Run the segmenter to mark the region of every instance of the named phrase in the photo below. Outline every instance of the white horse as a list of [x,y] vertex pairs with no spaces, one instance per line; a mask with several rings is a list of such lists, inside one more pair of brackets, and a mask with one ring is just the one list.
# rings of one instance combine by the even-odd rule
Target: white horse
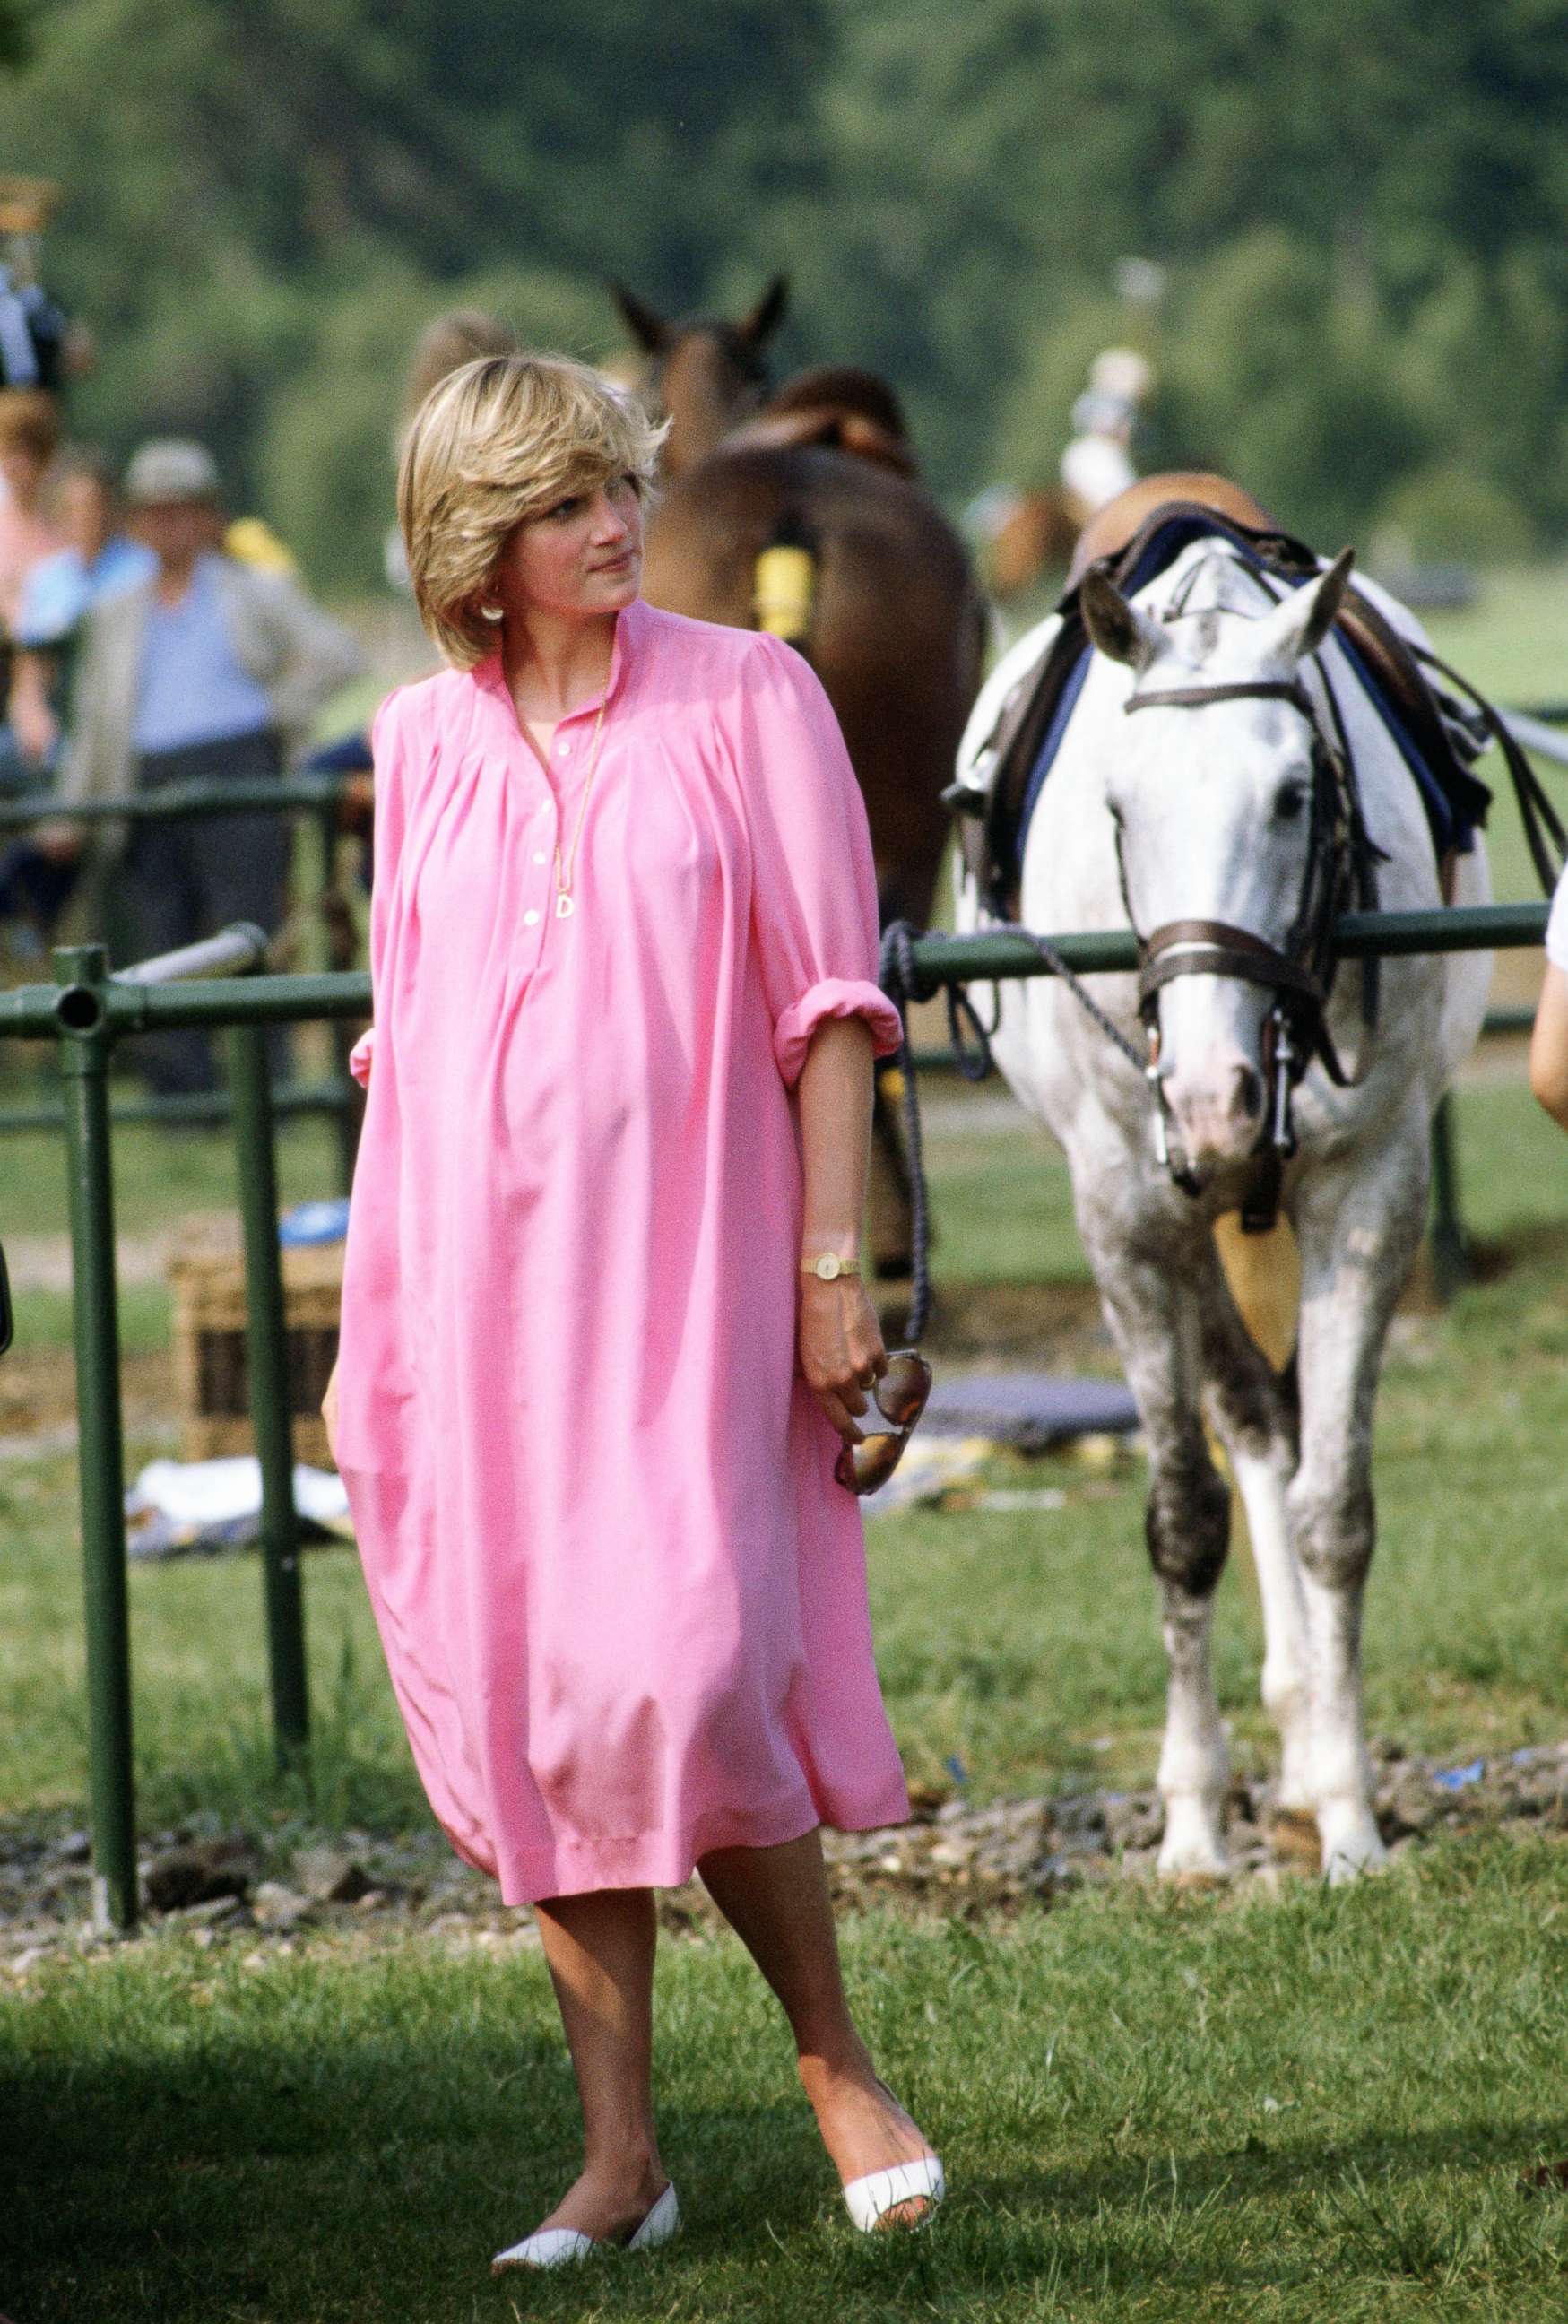
[[[1095,652],[1026,837],[1019,901],[1024,927],[1044,934],[1128,927],[1161,934],[1145,1033],[1133,977],[1096,977],[1092,990],[1131,1042],[1157,1049],[1154,1083],[1120,1053],[1056,976],[1001,982],[993,1053],[1018,1098],[1056,1135],[1071,1166],[1077,1223],[1147,1434],[1150,1468],[1146,1537],[1163,1596],[1170,1690],[1158,1778],[1167,1812],[1160,1870],[1201,1875],[1224,1871],[1228,1758],[1210,1671],[1211,1600],[1227,1553],[1231,1496],[1211,1457],[1205,1414],[1226,1452],[1247,1509],[1267,1631],[1261,1695],[1282,1739],[1281,1814],[1315,1817],[1324,1872],[1338,1882],[1381,1862],[1363,1732],[1360,1625],[1373,1541],[1372,1419],[1381,1345],[1425,1220],[1432,1109],[1481,1026],[1491,959],[1473,953],[1386,960],[1375,1011],[1353,960],[1334,975],[1322,1022],[1348,1085],[1331,1080],[1322,1046],[1294,1090],[1268,962],[1227,944],[1245,931],[1279,957],[1295,946],[1310,852],[1324,828],[1314,795],[1342,731],[1378,864],[1378,902],[1388,910],[1434,907],[1442,900],[1433,842],[1414,779],[1332,632],[1350,560],[1281,596],[1220,543],[1199,540],[1130,603],[1099,573],[1085,583],[1081,604]],[[1301,1297],[1296,1361],[1277,1374],[1245,1328],[1217,1253],[1214,1221],[1238,1207],[1272,1136],[1296,1148],[1284,1165],[1279,1204],[1300,1245]],[[960,754],[960,780],[980,788],[1001,704],[1050,635],[1046,623],[1010,652],[979,699]],[[1490,885],[1480,842],[1457,859],[1454,903],[1484,903]],[[961,869],[956,924],[963,932],[993,925]],[[1408,636],[1420,628],[1378,594]]]

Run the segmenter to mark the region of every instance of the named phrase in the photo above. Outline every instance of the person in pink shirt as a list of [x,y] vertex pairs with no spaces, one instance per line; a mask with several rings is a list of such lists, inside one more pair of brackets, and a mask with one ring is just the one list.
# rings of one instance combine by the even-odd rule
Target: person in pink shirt
[[1560,878],[1551,905],[1545,938],[1546,965],[1533,1031],[1529,1060],[1531,1088],[1539,1103],[1560,1126],[1568,1130],[1568,873],[1566,870]]
[[863,807],[831,708],[807,662],[779,641],[656,612],[639,597],[643,504],[659,439],[637,406],[594,373],[563,359],[508,355],[470,362],[431,391],[405,439],[398,504],[416,599],[448,667],[385,702],[374,725],[375,817],[371,945],[375,1022],[353,1059],[368,1093],[346,1251],[339,1360],[326,1407],[392,1681],[428,1797],[458,1852],[536,1910],[583,2103],[585,2169],[540,2227],[498,2255],[495,2267],[556,2265],[609,2242],[651,2246],[678,2219],[655,2132],[650,2062],[655,1888],[701,1876],[788,2012],[804,2085],[857,2226],[912,2225],[941,2199],[941,2164],[877,2074],[846,2006],[817,1831],[902,1821],[909,1803],[872,1660],[859,1503],[834,1474],[888,1362],[856,1263],[870,1135],[872,1057],[897,1046],[899,1018],[878,987],[874,872]]

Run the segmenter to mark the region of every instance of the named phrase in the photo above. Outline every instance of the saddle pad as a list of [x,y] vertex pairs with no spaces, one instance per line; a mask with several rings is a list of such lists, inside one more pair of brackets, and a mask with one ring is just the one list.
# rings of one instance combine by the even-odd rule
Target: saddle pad
[[[1450,754],[1440,765],[1424,750],[1382,676],[1340,623],[1334,636],[1416,782],[1439,863],[1448,853],[1471,852],[1477,829],[1484,824],[1491,795],[1488,787],[1462,769]],[[1017,897],[1029,824],[1085,681],[1093,649],[1079,629],[1080,646],[1070,659],[1052,652],[1041,670],[1044,680],[1056,664],[1060,684],[1019,798],[1018,810],[1002,854],[993,859],[994,893]],[[1266,563],[1206,512],[1185,510],[1153,533],[1130,574],[1120,584],[1130,598],[1162,574],[1188,546],[1205,538],[1225,542],[1250,570],[1265,572]],[[1063,601],[1063,613],[1076,618],[1075,599]],[[993,821],[992,841],[1005,835]],[[998,770],[997,790],[1001,788],[1005,771]]]

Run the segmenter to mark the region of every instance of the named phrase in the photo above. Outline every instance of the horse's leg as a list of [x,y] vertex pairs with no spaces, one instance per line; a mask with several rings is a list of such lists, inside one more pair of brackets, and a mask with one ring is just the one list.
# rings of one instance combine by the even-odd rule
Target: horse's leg
[[1373,1415],[1381,1351],[1388,1322],[1422,1231],[1427,1192],[1428,1139],[1425,1116],[1416,1108],[1370,1171],[1365,1156],[1304,1173],[1296,1221],[1303,1255],[1303,1303],[1299,1354],[1302,1457],[1287,1496],[1292,1542],[1300,1569],[1311,1670],[1312,1776],[1324,1871],[1333,1883],[1383,1862],[1385,1852],[1372,1813],[1363,1724],[1360,1638],[1363,1596],[1376,1535],[1371,1467]]
[[1201,1411],[1202,1351],[1199,1305],[1191,1283],[1168,1264],[1130,1257],[1112,1221],[1093,1222],[1083,1207],[1079,1222],[1145,1430],[1151,1471],[1145,1526],[1149,1556],[1161,1587],[1168,1676],[1167,1719],[1158,1777],[1166,1809],[1166,1829],[1158,1865],[1162,1875],[1220,1875],[1229,1868],[1223,1832],[1230,1761],[1213,1691],[1211,1655],[1212,1598],[1228,1552],[1231,1496],[1210,1455]]
[[1261,1697],[1281,1739],[1282,1759],[1277,1804],[1285,1814],[1310,1815],[1314,1811],[1308,1651],[1301,1578],[1290,1541],[1287,1495],[1298,1457],[1299,1400],[1294,1360],[1283,1375],[1276,1375],[1242,1321],[1222,1275],[1217,1266],[1203,1302],[1204,1360],[1213,1422],[1225,1447],[1245,1506],[1264,1618],[1265,1650]]

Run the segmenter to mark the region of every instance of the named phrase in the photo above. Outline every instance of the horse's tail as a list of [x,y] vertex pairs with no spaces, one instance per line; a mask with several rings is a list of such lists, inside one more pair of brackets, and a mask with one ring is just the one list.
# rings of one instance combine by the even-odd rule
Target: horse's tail
[[799,512],[787,510],[776,521],[753,567],[753,610],[758,628],[782,639],[809,659],[809,637],[816,595],[817,544],[814,530]]

